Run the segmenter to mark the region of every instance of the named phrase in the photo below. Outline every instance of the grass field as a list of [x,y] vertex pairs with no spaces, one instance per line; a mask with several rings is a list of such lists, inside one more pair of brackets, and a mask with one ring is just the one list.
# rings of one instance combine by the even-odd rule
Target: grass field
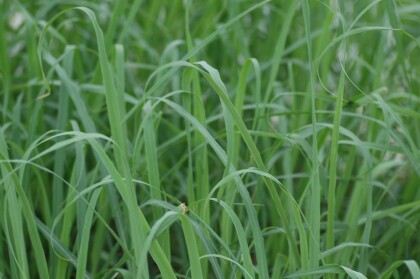
[[420,278],[420,43],[420,2],[413,0],[340,1],[336,0],[267,1],[241,0],[214,1],[170,0],[151,1],[18,0],[0,0],[0,278],[232,278]]

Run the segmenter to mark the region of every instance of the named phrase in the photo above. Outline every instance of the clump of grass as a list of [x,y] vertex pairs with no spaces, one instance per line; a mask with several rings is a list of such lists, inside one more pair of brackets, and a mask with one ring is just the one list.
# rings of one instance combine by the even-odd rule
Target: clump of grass
[[95,3],[84,1],[7,1],[0,1],[0,173],[0,278],[400,278],[420,278],[418,239],[419,215],[420,135],[417,91],[420,83],[417,77],[419,50],[416,12],[420,7],[415,1],[381,1],[349,3],[342,1],[208,1],[200,4],[193,1],[108,1]]

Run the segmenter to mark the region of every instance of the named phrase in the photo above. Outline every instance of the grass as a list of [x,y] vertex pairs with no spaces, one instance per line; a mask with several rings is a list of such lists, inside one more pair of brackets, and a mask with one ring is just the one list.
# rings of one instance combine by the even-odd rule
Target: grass
[[418,241],[420,209],[420,115],[417,111],[420,102],[418,13],[420,6],[416,1],[360,1],[350,4],[344,1],[143,1],[37,1],[0,0],[0,278],[358,278],[420,278],[420,245]]

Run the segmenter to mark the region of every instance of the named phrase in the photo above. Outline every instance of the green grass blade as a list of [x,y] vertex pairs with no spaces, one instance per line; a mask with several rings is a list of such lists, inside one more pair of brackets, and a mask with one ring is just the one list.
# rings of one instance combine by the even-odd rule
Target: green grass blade
[[89,239],[93,216],[94,212],[93,210],[95,207],[102,189],[100,188],[93,192],[92,196],[90,200],[84,221],[83,231],[81,235],[81,241],[78,256],[77,269],[76,278],[81,279],[85,278],[86,274],[87,257],[88,253],[89,245]]
[[184,234],[185,240],[187,246],[188,254],[190,261],[191,274],[192,278],[204,278],[204,276],[201,265],[199,255],[197,244],[197,240],[194,233],[192,226],[189,219],[185,216],[183,215],[179,215],[181,221]]
[[344,73],[341,73],[340,77],[340,81],[336,98],[335,112],[334,117],[333,131],[331,143],[330,160],[328,195],[328,204],[327,237],[327,249],[331,249],[335,246],[334,235],[334,222],[336,214],[336,210],[335,206],[336,202],[336,195],[335,190],[337,182],[336,178],[337,168],[337,161],[339,133],[341,118],[343,97],[344,91]]

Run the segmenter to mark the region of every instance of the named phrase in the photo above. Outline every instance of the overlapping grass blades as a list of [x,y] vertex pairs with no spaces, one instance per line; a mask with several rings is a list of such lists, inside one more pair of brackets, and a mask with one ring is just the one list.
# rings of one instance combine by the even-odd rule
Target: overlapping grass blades
[[389,278],[418,278],[420,255],[418,247],[420,152],[419,77],[418,13],[420,5],[414,1],[375,0],[371,2],[321,1],[157,1],[125,0],[96,2],[86,1],[0,1],[0,212],[0,277],[15,278]]

